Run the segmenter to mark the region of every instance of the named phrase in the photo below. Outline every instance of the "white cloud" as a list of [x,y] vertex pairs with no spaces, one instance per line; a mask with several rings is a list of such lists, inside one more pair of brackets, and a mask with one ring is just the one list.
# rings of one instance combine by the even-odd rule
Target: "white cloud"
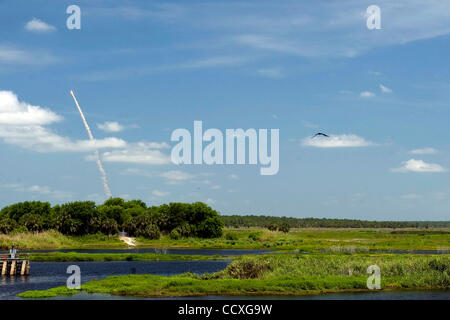
[[419,155],[428,154],[433,154],[437,153],[437,150],[433,148],[427,147],[428,148],[414,149],[412,150],[408,153],[413,154]]
[[[170,157],[159,150],[154,150],[146,148],[136,148],[132,147],[128,149],[107,151],[102,153],[101,157],[103,161],[108,162],[128,163],[132,163],[154,165],[161,165],[170,163]],[[88,156],[87,159],[92,160],[92,156]]]
[[376,96],[373,92],[367,91],[363,91],[365,92],[361,92],[360,95],[361,98],[372,98]]
[[214,56],[200,59],[167,65],[146,66],[132,67],[122,67],[110,70],[110,69],[102,71],[97,71],[75,77],[76,79],[84,81],[103,81],[119,79],[139,76],[184,70],[204,69],[226,67],[234,67],[242,65],[250,59],[240,56]]
[[0,185],[1,189],[2,188],[17,192],[36,194],[47,196],[52,198],[65,199],[70,199],[75,195],[71,192],[55,190],[47,186],[34,185],[30,186],[26,186],[22,184],[18,183],[14,183],[10,184],[4,184]]
[[56,30],[57,29],[53,26],[39,19],[35,18],[32,19],[25,24],[25,28],[27,31],[39,33],[46,33],[51,32]]
[[176,184],[184,181],[193,179],[195,177],[194,176],[188,173],[178,170],[172,170],[170,171],[163,172],[159,175],[166,179],[168,184]]
[[152,193],[154,196],[160,197],[164,197],[170,194],[169,192],[166,192],[158,190],[153,190]]
[[54,64],[60,61],[60,59],[48,53],[41,50],[36,50],[30,51],[17,48],[9,46],[0,45],[0,62],[3,66],[8,65],[15,65],[38,66],[44,66]]
[[311,137],[304,138],[302,141],[302,146],[313,147],[326,148],[349,147],[364,147],[373,145],[373,142],[367,141],[363,138],[356,135],[350,134],[344,134],[342,135],[331,135],[328,137],[317,136],[313,138]]
[[147,142],[143,141],[145,142],[139,142],[135,143],[136,147],[140,148],[155,149],[169,149],[170,147],[170,145],[164,142]]
[[41,152],[54,152],[59,151],[82,152],[92,151],[101,148],[122,148],[126,146],[126,141],[112,137],[98,140],[73,140],[67,137],[60,136],[49,129],[46,125],[61,121],[62,117],[53,112],[49,109],[43,108],[39,106],[35,106],[19,100],[16,94],[10,91],[0,91],[0,139],[9,144],[18,145],[19,147]]
[[230,174],[229,177],[230,179],[235,180],[239,179],[239,176],[236,174]]
[[106,132],[119,132],[124,130],[125,128],[125,127],[117,122],[105,122],[102,124],[97,123],[97,127],[101,130],[105,131]]
[[434,173],[447,171],[441,165],[432,163],[427,163],[422,160],[411,159],[402,163],[404,164],[402,167],[398,168],[391,169],[392,171],[397,172],[409,172],[430,173]]
[[19,101],[17,95],[10,91],[0,91],[0,124],[23,125],[45,125],[63,120],[62,118],[48,109],[41,108],[40,106],[34,106],[27,103]]
[[387,87],[382,84],[379,85],[379,86],[382,92],[385,93],[392,93],[393,91],[393,90]]
[[217,185],[214,185],[210,188],[213,190],[217,190],[221,189],[221,186]]
[[206,199],[205,203],[208,204],[213,205],[211,204],[215,204],[216,201],[213,199],[209,198],[207,199]]

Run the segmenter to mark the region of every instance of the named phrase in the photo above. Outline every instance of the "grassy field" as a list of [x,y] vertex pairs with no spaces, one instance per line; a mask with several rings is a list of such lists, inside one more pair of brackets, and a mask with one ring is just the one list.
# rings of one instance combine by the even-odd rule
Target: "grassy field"
[[[151,297],[218,295],[301,295],[327,292],[360,291],[367,290],[366,282],[368,275],[365,270],[371,265],[378,265],[381,270],[381,282],[383,290],[404,289],[450,289],[450,255],[425,255],[359,254],[339,254],[283,255],[255,256],[239,257],[231,263],[222,271],[212,274],[197,275],[193,274],[184,274],[170,277],[151,275],[140,275],[114,276],[101,280],[90,281],[82,285],[82,290],[91,293],[102,293],[116,295]],[[65,287],[59,287],[47,290],[25,292],[18,295],[25,298],[41,298],[75,294],[78,290],[70,290]]]
[[67,236],[55,231],[47,231],[39,233],[29,233],[7,234],[0,234],[0,249],[8,249],[11,247],[11,243],[15,243],[17,248],[20,250],[26,250],[39,249],[43,250],[48,249],[72,249],[95,248],[125,248],[128,246],[116,236],[108,236],[99,234],[76,237],[74,236]]
[[450,238],[450,229],[403,229],[399,230],[387,229],[326,229],[320,228],[294,229],[287,233],[258,229],[225,229],[223,237],[215,239],[202,239],[188,238],[177,240],[173,240],[167,237],[156,240],[138,239],[138,244],[142,246],[165,248],[222,248],[245,249],[295,249],[307,251],[324,250],[332,251],[355,250],[449,250]]
[[[263,229],[225,229],[222,237],[213,239],[185,238],[174,240],[165,235],[157,240],[150,240],[143,238],[136,239],[137,248],[183,248],[210,249],[214,248],[233,249],[282,249],[310,251],[328,251],[332,252],[347,251],[392,250],[449,250],[450,238],[450,229],[317,229],[309,228],[305,229],[295,229],[285,233]],[[10,235],[0,234],[0,248],[6,249],[10,247],[11,243],[15,243],[19,250],[44,249],[49,249],[124,248],[128,247],[116,236],[92,235],[79,237],[65,236],[53,231],[36,234],[29,233]]]

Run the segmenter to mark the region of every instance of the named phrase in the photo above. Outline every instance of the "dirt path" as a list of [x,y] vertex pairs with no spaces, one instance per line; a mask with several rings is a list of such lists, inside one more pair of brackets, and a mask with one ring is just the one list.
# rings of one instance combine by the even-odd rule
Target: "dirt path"
[[130,246],[136,246],[135,241],[135,239],[131,237],[121,236],[119,236],[119,239],[123,241]]

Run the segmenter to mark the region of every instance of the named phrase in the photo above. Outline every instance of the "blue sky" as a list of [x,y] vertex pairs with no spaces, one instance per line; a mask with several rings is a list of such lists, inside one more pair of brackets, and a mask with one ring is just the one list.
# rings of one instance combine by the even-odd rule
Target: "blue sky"
[[[0,170],[0,205],[27,200],[45,200],[55,203],[77,200],[103,201],[105,197],[93,153],[98,148],[113,196],[141,199],[151,204],[179,201],[205,201],[224,214],[258,214],[301,217],[330,217],[378,220],[448,220],[450,210],[449,103],[450,2],[438,0],[416,1],[124,1],[17,1],[0,2],[0,155],[3,165]],[[280,170],[275,176],[261,176],[255,165],[175,165],[170,162],[171,132],[178,128],[193,129],[193,120],[202,120],[204,128],[232,129],[264,128],[280,130]],[[381,8],[381,30],[369,30],[366,25],[365,9],[373,3]],[[66,8],[73,3],[81,7],[81,30],[68,30]],[[69,93],[72,88],[75,92],[96,140],[90,143],[79,114]],[[308,138],[319,131],[331,134],[330,140]]]

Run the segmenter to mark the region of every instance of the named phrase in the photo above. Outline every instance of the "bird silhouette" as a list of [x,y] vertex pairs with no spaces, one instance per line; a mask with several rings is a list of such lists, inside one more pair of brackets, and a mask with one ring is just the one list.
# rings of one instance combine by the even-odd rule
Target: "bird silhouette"
[[329,137],[329,135],[319,132],[320,133],[316,133],[312,138],[316,138],[314,137],[319,136]]

